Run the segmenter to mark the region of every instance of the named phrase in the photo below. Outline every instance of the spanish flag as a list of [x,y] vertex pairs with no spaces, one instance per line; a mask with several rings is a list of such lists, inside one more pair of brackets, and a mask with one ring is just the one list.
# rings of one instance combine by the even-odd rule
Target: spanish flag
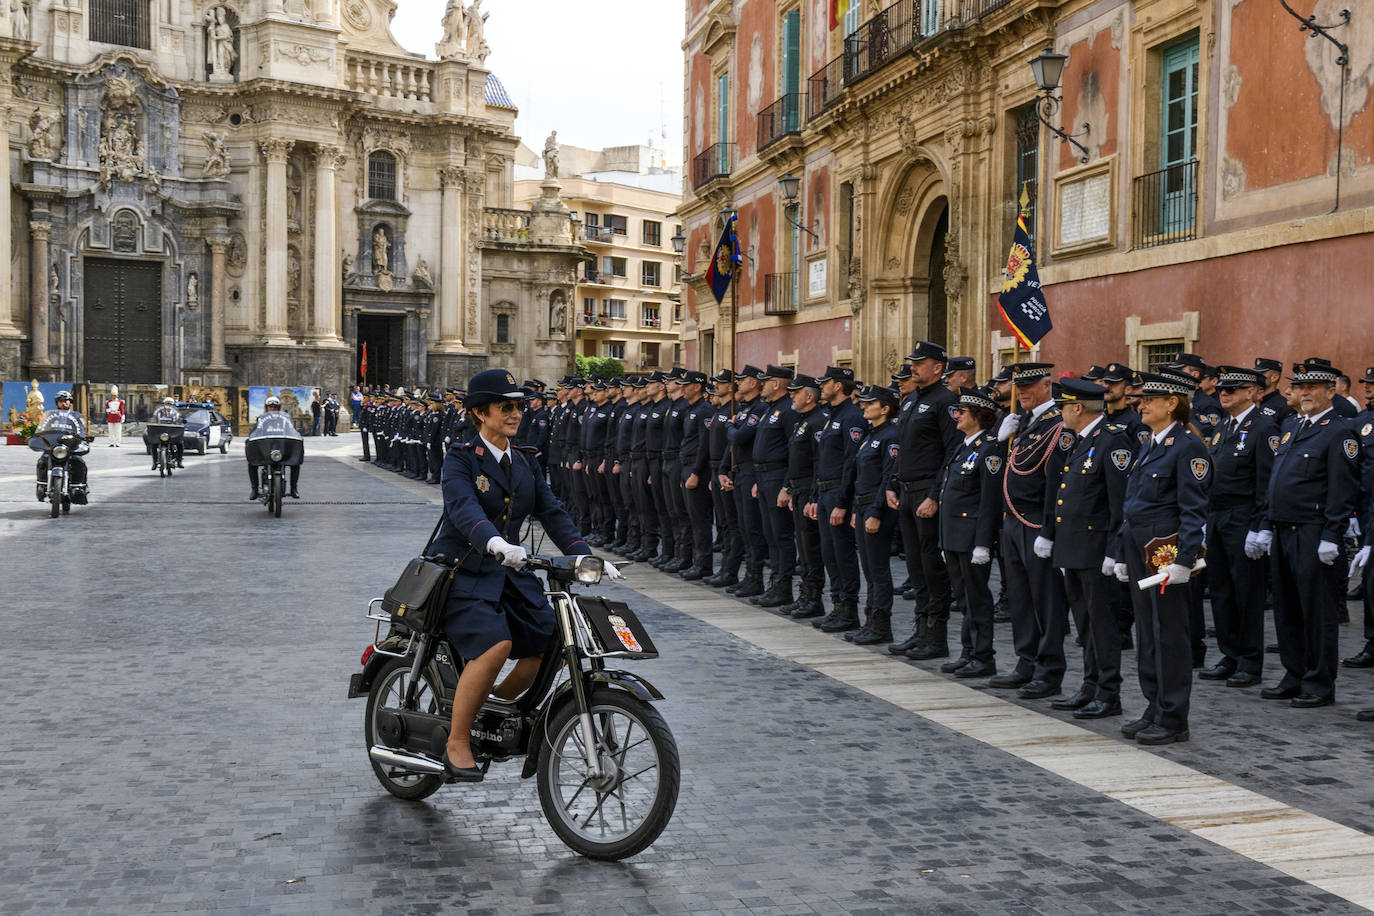
[[1048,334],[1052,327],[1047,301],[1042,290],[1023,213],[1018,220],[998,302],[998,308],[1007,324],[1023,346],[1031,348]]
[[853,0],[830,0],[830,27],[832,30],[838,27],[851,6]]

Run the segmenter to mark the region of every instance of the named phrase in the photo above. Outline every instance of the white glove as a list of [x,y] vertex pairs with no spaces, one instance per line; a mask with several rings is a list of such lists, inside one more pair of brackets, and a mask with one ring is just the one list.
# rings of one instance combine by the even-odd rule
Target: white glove
[[1015,413],[1010,413],[1002,422],[999,428],[998,437],[998,441],[1006,441],[1012,437],[1019,429],[1021,419],[1019,414]]
[[1101,568],[1101,575],[1110,577],[1115,575],[1116,560],[1109,556],[1104,558]]
[[[975,547],[972,552],[971,563],[975,565],[985,565],[990,563],[991,557],[990,549],[986,547]],[[1368,547],[1364,549],[1368,552]]]
[[1037,535],[1033,546],[1033,550],[1036,556],[1043,559],[1047,559],[1051,557],[1053,550],[1053,541]]
[[1176,563],[1166,566],[1161,572],[1167,576],[1166,586],[1173,586],[1185,584],[1190,580],[1192,571],[1190,567],[1184,566]]
[[1323,540],[1319,542],[1317,554],[1320,562],[1325,565],[1332,565],[1339,555],[1340,549],[1338,544],[1329,541]]
[[603,577],[613,581],[623,580],[626,576],[613,564],[606,561],[603,565]]
[[1352,517],[1349,521],[1345,537],[1354,539],[1358,539],[1362,533],[1361,528],[1356,518]]
[[1258,544],[1258,533],[1251,531],[1246,534],[1244,549],[1245,556],[1252,560],[1258,560],[1263,554]]
[[1262,530],[1256,533],[1256,544],[1260,551],[1261,556],[1269,554],[1272,546],[1273,534],[1271,530]]
[[1129,573],[1126,563],[1117,562],[1112,569],[1118,581],[1125,583],[1129,582]]
[[522,569],[526,563],[528,553],[523,546],[509,543],[500,536],[493,536],[487,543],[486,548],[487,552],[499,558],[502,564],[513,569]]
[[1350,572],[1352,575],[1365,568],[1370,558],[1371,550],[1371,546],[1364,546],[1359,549],[1352,558],[1350,566]]

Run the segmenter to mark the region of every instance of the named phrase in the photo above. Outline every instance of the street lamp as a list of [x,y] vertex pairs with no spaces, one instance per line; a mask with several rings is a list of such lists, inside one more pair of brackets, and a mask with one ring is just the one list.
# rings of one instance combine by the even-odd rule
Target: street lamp
[[1087,135],[1091,126],[1085,122],[1081,131],[1071,135],[1053,124],[1050,119],[1058,113],[1062,103],[1062,95],[1057,95],[1069,56],[1058,53],[1047,47],[1035,58],[1029,61],[1037,87],[1042,94],[1036,105],[1037,117],[1063,142],[1070,143],[1081,152],[1080,162],[1086,164],[1089,160],[1089,150],[1073,137]]
[[818,241],[818,236],[808,228],[799,222],[796,215],[800,208],[799,195],[800,179],[792,175],[790,172],[779,179],[778,183],[784,202],[784,217],[794,227],[805,232],[814,240]]
[[670,239],[674,253],[679,255],[683,253],[685,246],[686,239],[680,227]]

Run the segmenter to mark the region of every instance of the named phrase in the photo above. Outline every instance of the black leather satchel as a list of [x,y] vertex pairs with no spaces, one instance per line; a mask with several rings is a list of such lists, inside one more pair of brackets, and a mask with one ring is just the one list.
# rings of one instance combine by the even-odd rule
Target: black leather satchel
[[[385,592],[382,602],[382,609],[391,615],[393,623],[417,632],[431,632],[439,628],[454,575],[454,567],[435,558],[422,555],[411,560],[395,584]],[[426,553],[443,522],[442,516],[425,547]]]

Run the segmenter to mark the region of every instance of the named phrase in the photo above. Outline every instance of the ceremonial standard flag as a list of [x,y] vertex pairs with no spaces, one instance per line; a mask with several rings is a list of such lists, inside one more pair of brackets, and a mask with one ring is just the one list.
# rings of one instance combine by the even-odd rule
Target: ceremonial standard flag
[[850,9],[852,0],[830,0],[830,29],[838,27],[844,16]]
[[706,278],[715,299],[720,304],[729,288],[736,264],[741,261],[735,229],[736,217],[733,213],[727,220],[706,272]]
[[1040,282],[1023,216],[1018,220],[998,302],[999,311],[1014,334],[1025,347],[1030,348],[1046,336],[1052,327],[1048,306]]
[[368,361],[367,356],[367,345],[365,340],[362,345],[360,365],[360,373],[364,382],[366,382]]

